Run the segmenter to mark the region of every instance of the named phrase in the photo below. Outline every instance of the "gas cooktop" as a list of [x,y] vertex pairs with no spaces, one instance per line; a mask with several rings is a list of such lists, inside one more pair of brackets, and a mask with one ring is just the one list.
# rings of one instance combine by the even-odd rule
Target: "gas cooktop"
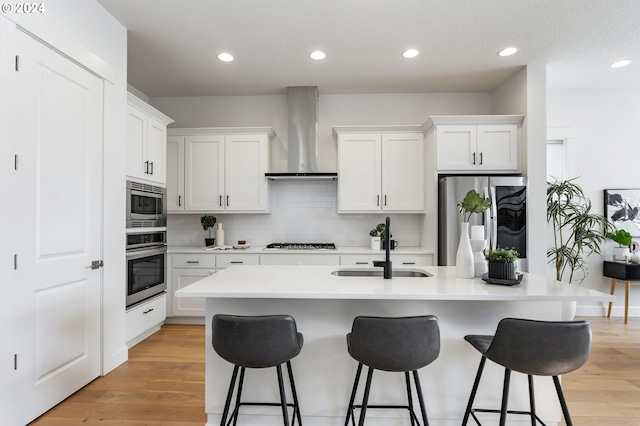
[[335,243],[272,243],[267,245],[265,249],[295,250],[335,250],[336,248]]

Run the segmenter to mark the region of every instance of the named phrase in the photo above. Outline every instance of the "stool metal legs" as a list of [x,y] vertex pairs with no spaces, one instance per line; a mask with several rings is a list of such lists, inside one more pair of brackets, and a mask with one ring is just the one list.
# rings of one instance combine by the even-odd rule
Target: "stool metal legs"
[[[290,426],[287,407],[293,407],[293,411],[291,421],[291,426],[295,426],[297,416],[299,426],[302,426],[301,416],[299,406],[291,365],[289,361],[286,362],[293,399],[293,404],[286,402],[286,397],[281,364],[276,366],[276,370],[278,382],[280,399],[280,403],[242,402],[241,398],[245,372],[245,368],[234,364],[234,367],[221,419],[220,426],[229,426],[233,421],[233,426],[236,426],[239,414],[239,410],[242,405],[251,406],[280,406],[282,410],[284,426]],[[238,382],[238,386],[234,408],[233,412],[229,415],[229,411],[237,379]],[[239,370],[240,374],[239,381],[237,378]]]
[[[407,409],[410,414],[411,426],[420,425],[418,419],[414,411],[413,402],[409,372],[404,372],[407,392],[408,405],[369,405],[368,402],[374,368],[369,367],[364,391],[362,405],[356,405],[354,404],[363,364],[359,362],[350,399],[345,422],[345,426],[349,426],[349,420],[351,420],[351,425],[355,426],[355,416],[354,409],[360,408],[360,416],[358,426],[364,426],[367,408],[398,408]],[[423,426],[429,426],[427,417],[426,408],[417,370],[413,370],[414,383],[416,390],[423,420]]]
[[[466,426],[471,415],[477,425],[482,426],[475,414],[476,412],[493,413],[500,413],[500,426],[505,426],[507,414],[512,414],[529,415],[531,419],[531,425],[536,426],[537,422],[544,426],[545,424],[536,413],[534,387],[532,375],[528,375],[528,380],[530,412],[522,411],[508,410],[508,403],[509,389],[511,370],[505,368],[501,406],[501,410],[472,408],[479,384],[487,358],[483,356],[481,359],[464,416],[462,422],[462,426]],[[567,426],[573,426],[566,402],[558,376],[553,376],[553,380],[565,420]]]

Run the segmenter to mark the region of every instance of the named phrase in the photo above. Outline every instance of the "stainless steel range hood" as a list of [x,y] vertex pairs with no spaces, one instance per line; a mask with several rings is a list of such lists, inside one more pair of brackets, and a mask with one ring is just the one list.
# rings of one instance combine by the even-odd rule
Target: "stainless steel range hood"
[[270,179],[337,179],[337,173],[325,173],[317,171],[318,143],[318,99],[317,86],[300,86],[298,87],[289,87],[287,93],[288,115],[288,167],[287,172],[281,173],[273,172],[264,174]]

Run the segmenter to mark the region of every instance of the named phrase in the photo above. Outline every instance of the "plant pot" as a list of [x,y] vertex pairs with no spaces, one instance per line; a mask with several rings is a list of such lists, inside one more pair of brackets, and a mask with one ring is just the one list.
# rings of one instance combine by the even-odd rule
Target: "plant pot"
[[625,262],[628,258],[631,253],[630,252],[628,248],[629,247],[616,247],[614,248],[613,249],[613,260]]
[[381,238],[379,237],[371,237],[371,249],[374,250],[380,250],[381,244]]
[[205,238],[205,246],[214,246],[215,242],[215,238]]
[[508,263],[502,263],[488,262],[488,277],[496,279],[507,280],[516,280],[516,262]]

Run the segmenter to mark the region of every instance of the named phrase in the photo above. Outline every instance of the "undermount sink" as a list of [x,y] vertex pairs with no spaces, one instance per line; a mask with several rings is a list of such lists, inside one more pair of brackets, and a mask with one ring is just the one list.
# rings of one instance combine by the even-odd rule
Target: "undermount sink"
[[[384,272],[382,268],[371,269],[359,268],[341,268],[331,272],[331,274],[336,276],[359,277],[382,277]],[[405,268],[401,269],[392,269],[392,277],[418,277],[422,278],[431,276],[431,275],[421,270],[415,269],[408,269]]]

